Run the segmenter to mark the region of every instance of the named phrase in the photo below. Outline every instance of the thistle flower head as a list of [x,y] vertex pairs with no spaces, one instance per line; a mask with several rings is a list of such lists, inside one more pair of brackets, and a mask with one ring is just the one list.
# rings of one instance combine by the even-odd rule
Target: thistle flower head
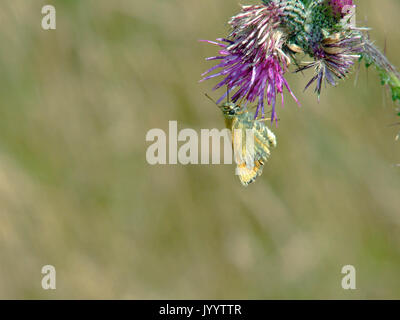
[[[209,58],[206,60],[220,60],[220,62],[203,74],[203,81],[220,76],[224,76],[223,80],[216,85],[214,90],[227,85],[228,90],[227,94],[231,91],[236,91],[232,96],[233,103],[243,99],[253,104],[258,98],[258,103],[255,118],[260,113],[265,116],[264,106],[265,102],[272,106],[271,120],[277,119],[275,107],[277,94],[281,94],[283,103],[283,91],[285,86],[296,101],[298,101],[291,90],[284,76],[290,63],[290,59],[282,49],[286,39],[284,34],[279,28],[282,12],[276,4],[272,2],[266,5],[243,6],[242,11],[231,19],[229,23],[232,29],[228,39],[216,39],[220,42],[205,41],[222,47],[218,56]],[[220,68],[217,73],[207,76],[206,75]],[[219,99],[218,103],[225,98],[226,94]]]
[[[297,72],[312,68],[316,72],[307,84],[306,89],[316,82],[315,90],[319,99],[323,84],[328,83],[335,86],[339,80],[344,79],[351,70],[356,61],[364,58],[367,66],[374,64],[380,75],[382,84],[386,85],[391,89],[393,101],[400,101],[400,73],[364,34],[365,28],[356,28],[353,15],[354,0],[262,0],[262,5],[243,6],[241,12],[230,20],[231,31],[227,38],[220,38],[215,41],[205,41],[220,47],[219,55],[206,59],[219,61],[218,63],[202,75],[202,81],[221,76],[224,78],[213,89],[227,86],[227,93],[218,100],[218,104],[231,92],[233,103],[253,103],[258,101],[255,116],[265,115],[265,103],[272,107],[271,120],[277,119],[275,109],[277,96],[281,95],[283,105],[283,93],[285,87],[298,103],[284,76],[291,62],[298,67]],[[303,62],[303,56],[298,57],[299,52],[311,58],[312,62]]]
[[327,82],[333,86],[337,85],[338,80],[344,79],[347,75],[357,59],[359,58],[362,51],[362,36],[358,33],[352,33],[348,34],[344,33],[337,33],[323,40],[319,46],[314,49],[314,61],[312,62],[306,63],[296,71],[299,72],[311,68],[315,68],[315,75],[306,86],[306,90],[312,83],[316,82],[315,92],[320,96],[323,82]]

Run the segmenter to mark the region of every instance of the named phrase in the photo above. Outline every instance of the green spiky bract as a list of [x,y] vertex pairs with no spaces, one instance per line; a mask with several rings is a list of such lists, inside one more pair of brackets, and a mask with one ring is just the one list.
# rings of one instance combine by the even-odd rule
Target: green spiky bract
[[289,42],[298,46],[307,54],[313,57],[314,55],[314,48],[325,38],[344,29],[343,25],[340,23],[341,17],[335,15],[332,8],[327,0],[263,0],[262,2],[267,5],[273,2],[280,5],[283,11],[283,24],[286,28],[289,40]]

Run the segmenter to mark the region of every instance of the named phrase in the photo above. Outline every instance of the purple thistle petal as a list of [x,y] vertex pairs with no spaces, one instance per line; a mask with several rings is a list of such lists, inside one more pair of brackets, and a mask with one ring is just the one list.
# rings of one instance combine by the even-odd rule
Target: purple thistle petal
[[206,40],[199,40],[199,42],[203,42],[216,45],[222,47],[222,48],[226,48],[227,45],[219,43],[214,41]]
[[223,59],[226,57],[222,56],[213,56],[215,57],[210,57],[206,58],[206,61],[210,61],[214,60]]

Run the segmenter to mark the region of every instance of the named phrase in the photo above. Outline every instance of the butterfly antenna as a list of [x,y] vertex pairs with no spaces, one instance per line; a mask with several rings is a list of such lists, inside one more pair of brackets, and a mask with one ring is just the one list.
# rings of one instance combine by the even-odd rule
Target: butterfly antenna
[[206,93],[205,92],[205,96],[215,104],[218,106],[218,105],[213,98],[212,98]]

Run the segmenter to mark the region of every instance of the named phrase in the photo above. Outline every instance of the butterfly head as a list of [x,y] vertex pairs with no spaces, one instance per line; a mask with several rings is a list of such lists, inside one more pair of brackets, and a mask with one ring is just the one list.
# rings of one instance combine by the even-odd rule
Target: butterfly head
[[238,105],[231,102],[228,102],[224,104],[220,106],[219,106],[223,113],[225,117],[229,119],[234,117],[238,115],[242,110],[242,108]]

